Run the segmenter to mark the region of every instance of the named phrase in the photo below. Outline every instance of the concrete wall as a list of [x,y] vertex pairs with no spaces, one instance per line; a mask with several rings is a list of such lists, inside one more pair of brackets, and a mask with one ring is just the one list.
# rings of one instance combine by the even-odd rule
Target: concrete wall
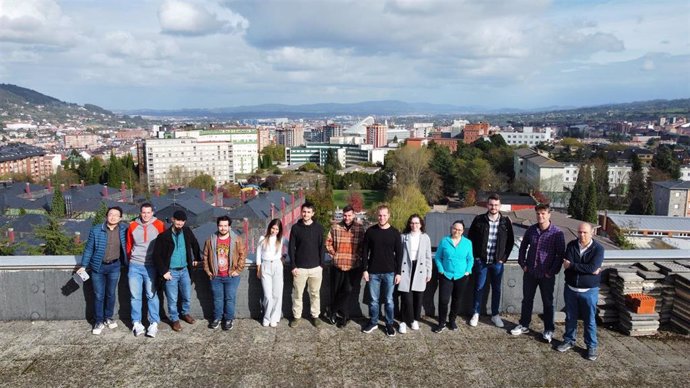
[[[72,269],[0,269],[0,320],[63,320],[82,319],[91,320],[93,316],[93,291],[90,279],[81,288],[72,279]],[[260,318],[262,291],[260,282],[253,266],[241,274],[242,278],[237,296],[236,313],[238,318]],[[522,272],[515,262],[506,265],[503,279],[501,311],[512,313],[519,313],[522,297]],[[209,280],[202,271],[192,271],[192,314],[198,318],[210,319],[212,315],[212,298]],[[126,273],[123,269],[118,288],[118,301],[115,311],[116,316],[125,321],[129,321],[130,311],[130,299]],[[424,302],[423,315],[435,316],[438,297],[436,275],[428,284]],[[368,290],[362,281],[358,294],[357,302],[352,301],[352,316],[368,316]],[[291,308],[292,277],[286,270],[283,303],[283,316],[292,317]],[[466,282],[462,300],[462,314],[469,315],[471,310],[473,284],[471,280]],[[328,302],[330,293],[329,268],[325,268],[321,295],[322,312]],[[557,280],[556,291],[557,310],[563,307],[563,282],[562,271]],[[538,313],[542,311],[541,299],[538,295],[535,299],[534,312]],[[309,316],[309,308],[308,297],[305,291],[304,316]],[[161,310],[167,310],[166,304],[161,302]],[[490,292],[485,292],[485,300],[489,300]],[[163,291],[158,295],[163,300]],[[484,304],[487,309],[490,302]]]

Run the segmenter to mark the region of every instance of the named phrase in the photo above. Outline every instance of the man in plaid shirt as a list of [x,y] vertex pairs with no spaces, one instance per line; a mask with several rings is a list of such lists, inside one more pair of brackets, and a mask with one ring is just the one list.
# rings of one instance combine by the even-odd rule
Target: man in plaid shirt
[[364,233],[364,227],[355,221],[355,213],[353,207],[349,205],[343,209],[343,219],[340,223],[333,225],[329,231],[326,242],[326,249],[333,259],[331,269],[331,302],[330,307],[325,315],[326,322],[337,325],[342,328],[346,326],[349,320],[349,310],[353,294],[353,290],[358,289],[362,277],[361,264],[361,250]]

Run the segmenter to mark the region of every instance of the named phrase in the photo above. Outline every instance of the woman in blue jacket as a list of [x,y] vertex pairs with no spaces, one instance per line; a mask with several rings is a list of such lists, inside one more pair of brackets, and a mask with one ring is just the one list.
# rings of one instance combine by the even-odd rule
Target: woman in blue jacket
[[[474,260],[471,241],[463,236],[464,223],[461,219],[453,223],[451,227],[451,234],[445,237],[439,242],[434,261],[439,273],[439,325],[432,330],[438,334],[446,328],[446,317],[448,317],[448,327],[452,330],[457,330],[456,318],[459,313],[461,292],[467,278],[471,273]],[[452,300],[450,312],[448,314],[448,304],[452,294]]]

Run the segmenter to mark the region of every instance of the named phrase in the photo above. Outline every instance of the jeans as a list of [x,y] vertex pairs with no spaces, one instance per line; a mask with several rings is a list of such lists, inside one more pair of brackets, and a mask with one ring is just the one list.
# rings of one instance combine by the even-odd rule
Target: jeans
[[169,270],[172,278],[165,282],[165,292],[167,300],[169,318],[173,323],[179,320],[180,313],[178,313],[178,290],[181,295],[182,302],[181,311],[181,315],[188,315],[190,311],[191,293],[191,279],[187,267],[179,270]]
[[282,262],[278,259],[273,261],[262,261],[261,266],[261,282],[264,295],[262,302],[264,311],[263,324],[277,323],[281,320],[283,290],[284,286],[284,271]]
[[564,294],[566,313],[566,326],[563,341],[566,343],[575,343],[577,331],[577,323],[578,317],[582,318],[584,326],[584,341],[588,349],[591,348],[597,348],[596,315],[596,308],[599,291],[598,287],[592,288],[585,292],[577,292],[572,290],[565,284]]
[[474,301],[474,313],[480,314],[480,311],[488,274],[491,278],[491,291],[492,295],[491,306],[491,315],[498,315],[499,311],[501,291],[501,282],[504,269],[503,263],[495,262],[491,264],[487,264],[475,259],[473,270],[475,278]]
[[95,324],[104,323],[106,319],[112,319],[114,312],[114,308],[116,297],[116,289],[120,276],[121,265],[119,260],[109,264],[102,264],[98,272],[92,271],[91,278],[95,296],[94,301]]
[[216,276],[211,280],[214,308],[214,321],[222,318],[227,321],[235,320],[235,310],[236,294],[238,286],[239,286],[241,277],[239,276],[232,276],[222,277]]
[[387,325],[393,325],[394,321],[394,303],[393,299],[394,281],[394,272],[388,273],[379,273],[369,274],[369,285],[370,301],[369,305],[370,323],[373,325],[378,325],[379,318],[381,289],[383,284],[385,311],[385,319]]
[[543,305],[544,331],[555,331],[554,320],[554,297],[555,277],[547,278],[536,278],[531,272],[525,272],[523,276],[523,297],[521,311],[520,325],[528,328],[530,324],[533,310],[533,304],[537,287],[539,288]]
[[154,266],[145,266],[140,264],[130,263],[128,274],[128,281],[131,294],[131,316],[132,322],[141,322],[142,318],[142,293],[145,291],[147,302],[149,324],[160,322],[159,309],[159,300],[157,294],[157,288],[155,283],[157,282],[157,272]]
[[[449,322],[454,322],[459,313],[461,301],[461,295],[464,288],[467,276],[458,279],[452,280],[441,274],[439,274],[439,315],[438,315],[440,325],[446,324],[446,316]],[[449,315],[448,312],[448,305],[451,300],[451,294],[452,296],[452,300]]]
[[353,295],[354,290],[358,288],[361,282],[362,272],[360,269],[354,268],[347,271],[343,271],[332,265],[331,270],[331,296],[330,313],[334,314],[339,312],[344,319],[349,319],[350,315],[350,310],[353,297],[357,298],[358,295]]

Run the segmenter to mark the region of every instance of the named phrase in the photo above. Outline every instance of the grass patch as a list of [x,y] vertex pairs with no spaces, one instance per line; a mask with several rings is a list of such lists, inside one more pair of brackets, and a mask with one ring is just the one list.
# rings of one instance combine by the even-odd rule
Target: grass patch
[[[361,193],[364,199],[364,206],[367,210],[377,203],[383,202],[385,197],[385,192],[377,190],[355,190],[360,193]],[[347,205],[348,190],[333,190],[333,200],[336,206],[342,209],[343,207]]]

